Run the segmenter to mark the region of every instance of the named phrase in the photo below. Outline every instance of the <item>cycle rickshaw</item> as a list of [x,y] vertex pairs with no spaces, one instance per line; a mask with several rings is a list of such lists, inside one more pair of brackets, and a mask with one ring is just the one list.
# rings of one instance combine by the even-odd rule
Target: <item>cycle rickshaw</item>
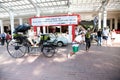
[[51,42],[50,43],[48,38],[48,40],[44,40],[44,34],[43,37],[42,35],[43,39],[42,41],[39,41],[38,45],[37,43],[38,47],[34,47],[34,48],[33,47],[30,43],[30,41],[29,41],[27,36],[25,35],[26,33],[32,26],[31,26],[27,24],[22,24],[24,25],[20,25],[16,28],[15,28],[14,32],[13,39],[8,42],[7,46],[7,50],[10,55],[11,56],[15,58],[19,58],[24,56],[26,53],[31,53],[29,52],[33,49],[35,48],[39,48],[39,50],[40,54],[42,52],[44,56],[49,58],[53,56],[54,56],[55,52],[56,54],[55,50],[55,46],[52,44],[56,41]]

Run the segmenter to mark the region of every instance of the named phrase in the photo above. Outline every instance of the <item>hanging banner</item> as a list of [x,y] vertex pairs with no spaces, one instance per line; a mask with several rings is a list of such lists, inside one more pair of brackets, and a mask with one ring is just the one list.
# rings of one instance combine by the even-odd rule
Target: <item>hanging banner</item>
[[78,23],[78,19],[77,15],[74,15],[70,16],[63,16],[49,17],[45,17],[35,18],[31,18],[31,25],[34,26],[46,26],[59,25],[77,25]]

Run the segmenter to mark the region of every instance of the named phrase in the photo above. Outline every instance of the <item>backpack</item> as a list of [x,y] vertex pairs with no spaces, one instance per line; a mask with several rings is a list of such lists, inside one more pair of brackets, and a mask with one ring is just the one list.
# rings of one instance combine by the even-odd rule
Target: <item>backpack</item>
[[3,34],[0,36],[5,38],[5,33],[1,33]]
[[6,34],[6,40],[10,40],[11,38],[9,34]]

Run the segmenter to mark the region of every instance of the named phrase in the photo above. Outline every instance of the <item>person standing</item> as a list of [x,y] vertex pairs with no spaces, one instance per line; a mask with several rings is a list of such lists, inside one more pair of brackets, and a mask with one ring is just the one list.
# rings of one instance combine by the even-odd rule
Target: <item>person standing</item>
[[91,45],[91,34],[90,29],[89,27],[85,35],[86,48],[86,52],[87,51],[90,49]]
[[97,33],[97,39],[98,37],[97,42],[98,47],[100,45],[101,47],[102,35],[102,30],[100,28]]
[[7,45],[8,43],[11,39],[11,35],[8,33],[6,33],[6,41]]
[[111,32],[111,38],[113,44],[116,37],[116,33],[114,28]]
[[6,34],[4,31],[1,35],[1,45],[4,45],[5,44]]
[[106,46],[107,46],[108,38],[109,34],[109,30],[105,27],[103,31],[103,39]]
[[[84,38],[85,34],[83,33],[77,35],[72,43],[73,45],[72,46],[77,44],[78,45],[82,44],[83,43],[85,39]],[[72,53],[71,51],[69,55],[68,53],[68,57],[73,55],[77,52],[74,52],[74,49]],[[78,50],[79,48],[81,46],[78,46]]]

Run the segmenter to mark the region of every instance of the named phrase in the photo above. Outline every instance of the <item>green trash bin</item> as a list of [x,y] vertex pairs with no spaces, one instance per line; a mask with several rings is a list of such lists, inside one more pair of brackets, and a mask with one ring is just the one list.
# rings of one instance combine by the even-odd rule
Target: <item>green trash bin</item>
[[74,53],[77,52],[78,52],[79,48],[79,44],[73,44],[72,47],[72,49]]

